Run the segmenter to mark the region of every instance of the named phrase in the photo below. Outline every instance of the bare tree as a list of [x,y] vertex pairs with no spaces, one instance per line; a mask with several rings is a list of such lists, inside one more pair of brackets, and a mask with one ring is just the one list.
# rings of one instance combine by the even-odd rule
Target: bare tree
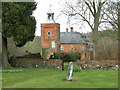
[[98,29],[102,28],[100,26],[103,22],[104,24],[103,18],[105,17],[104,12],[103,12],[108,2],[110,2],[110,0],[74,0],[74,4],[67,1],[65,2],[66,6],[66,8],[61,12],[64,14],[68,16],[70,21],[70,19],[79,20],[75,23],[80,23],[82,20],[83,24],[85,21],[90,27],[93,33],[93,37],[94,49],[94,59],[97,59],[98,53],[97,55],[98,50],[97,52],[98,46],[97,48],[98,42]]
[[[118,46],[119,48],[120,46],[120,35],[119,37],[120,33],[120,1],[118,0],[119,1],[109,2],[107,3],[107,7],[108,6],[106,10],[105,8],[106,12],[105,10],[104,13],[106,16],[107,17],[104,17],[105,22],[109,23],[112,27],[112,29],[117,31],[118,33],[118,43],[119,41]],[[120,57],[118,54],[118,59],[119,61]],[[116,51],[120,51],[120,49],[118,48],[119,50]]]
[[[120,35],[120,24],[118,24],[118,35],[119,37],[118,40],[119,40],[118,46],[119,48],[118,50],[120,54],[120,36],[119,35]],[[120,2],[118,2],[118,23],[120,23]],[[118,60],[120,60],[120,55],[118,55]],[[120,61],[119,62],[120,62]]]
[[99,43],[98,48],[99,46],[98,54],[99,60],[118,60],[118,41],[112,41],[104,40],[104,41]]
[[[107,24],[112,26],[112,31],[113,30],[119,31],[118,30],[118,25],[119,27],[118,18],[120,16],[119,11],[118,9],[119,5],[120,2],[114,2],[116,1],[112,2],[108,2],[106,3],[106,7],[103,7],[102,11],[104,15],[103,20],[102,22],[106,22]],[[111,27],[107,27],[107,29],[111,28]]]

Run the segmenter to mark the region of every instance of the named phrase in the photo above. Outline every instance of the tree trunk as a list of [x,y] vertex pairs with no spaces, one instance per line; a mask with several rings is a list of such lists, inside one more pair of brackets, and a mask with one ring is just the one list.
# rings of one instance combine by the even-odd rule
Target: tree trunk
[[94,30],[93,33],[93,37],[94,49],[94,58],[92,59],[97,60],[98,52],[98,32],[97,25],[96,25]]
[[2,68],[10,68],[10,65],[8,61],[7,48],[7,38],[4,38],[2,35]]
[[[119,50],[118,54],[120,53],[120,2],[118,2],[118,47],[119,49],[118,52]],[[120,55],[119,54],[118,56],[118,60],[120,64]]]
[[93,36],[94,50],[94,55],[93,59],[96,60],[98,59],[98,36],[99,38],[98,33],[99,19],[100,15],[100,11],[99,9],[95,16],[94,21],[94,25]]
[[[120,6],[120,2],[118,2],[118,35],[120,35]],[[120,42],[120,36],[118,38]]]

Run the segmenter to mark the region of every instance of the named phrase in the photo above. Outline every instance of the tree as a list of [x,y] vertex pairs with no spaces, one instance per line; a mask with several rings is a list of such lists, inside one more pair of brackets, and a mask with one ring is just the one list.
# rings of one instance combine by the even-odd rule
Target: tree
[[[107,16],[104,16],[103,20],[105,20],[101,22],[105,22],[110,26],[111,25],[113,30],[114,30],[118,31],[118,27],[119,25],[118,21],[119,13],[118,6],[119,8],[119,2],[114,2],[116,1],[112,2],[108,2],[106,3],[107,5],[108,6],[103,8],[105,9],[102,10],[104,14],[105,15]],[[106,27],[108,29],[111,27]]]
[[3,51],[2,49],[3,53],[2,64],[3,68],[9,68],[10,66],[8,62],[7,49],[7,38],[13,37],[14,43],[15,41],[16,46],[21,47],[25,45],[27,41],[32,41],[34,37],[35,30],[36,26],[35,28],[36,23],[35,19],[32,15],[33,10],[37,9],[36,8],[36,3],[34,2],[23,2],[25,3],[21,2],[3,2],[2,5],[2,41],[3,41],[2,45]]
[[99,42],[98,48],[99,46],[98,53],[98,58],[99,56],[98,60],[118,60],[118,41],[111,41],[113,40],[110,41],[106,39],[102,40],[104,41]]
[[[118,47],[120,47],[120,36],[119,35],[120,35],[120,1],[118,1],[116,2],[114,1],[114,2],[109,2],[107,3],[108,7],[107,8],[106,11],[103,12],[105,13],[106,17],[104,17],[105,22],[109,23],[112,27],[112,29],[118,32]],[[118,61],[120,59],[120,56],[118,55]],[[120,51],[120,50],[117,50]],[[118,48],[118,49],[120,49]]]
[[102,22],[104,15],[104,13],[102,11],[105,4],[106,6],[106,2],[108,1],[108,2],[111,0],[76,0],[76,3],[75,1],[73,5],[73,3],[66,2],[66,6],[68,6],[62,11],[63,13],[64,14],[70,17],[68,18],[70,19],[74,18],[75,21],[76,19],[78,24],[79,23],[82,21],[83,23],[86,22],[90,27],[93,33],[93,38],[94,48],[95,56],[94,54],[94,59],[97,59],[97,54],[98,56],[97,51],[98,47],[97,49],[98,41],[98,29],[100,29],[100,25],[104,22]]
[[[119,39],[118,37],[119,42],[118,44],[119,50],[118,48],[118,53],[120,53],[120,24],[118,24],[118,35]],[[118,23],[120,23],[120,2],[118,2]],[[120,63],[120,55],[118,55],[118,60]]]
[[[2,23],[2,19],[1,21],[2,15],[0,14],[0,32],[1,34]],[[2,13],[2,3],[0,1],[0,13],[1,13]]]

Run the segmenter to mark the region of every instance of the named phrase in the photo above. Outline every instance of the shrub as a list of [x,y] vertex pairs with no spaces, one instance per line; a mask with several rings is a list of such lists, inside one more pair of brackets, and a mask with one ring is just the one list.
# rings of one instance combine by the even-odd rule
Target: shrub
[[33,54],[27,54],[23,56],[15,57],[18,58],[42,58],[40,54],[41,53],[37,53]]
[[65,62],[71,62],[69,61],[75,62],[76,60],[81,58],[81,53],[79,52],[66,52],[68,53],[62,52],[56,52],[55,54],[54,52],[54,57],[50,57],[53,59],[62,59],[64,63]]
[[99,48],[98,51],[98,60],[118,60],[118,42],[116,41],[108,41],[110,42],[106,41],[104,42],[99,43],[98,48]]
[[80,68],[78,67],[74,67],[73,70],[73,72],[80,72]]
[[47,51],[50,49],[46,48],[43,48],[42,51],[42,56],[45,60],[47,57],[49,52]]

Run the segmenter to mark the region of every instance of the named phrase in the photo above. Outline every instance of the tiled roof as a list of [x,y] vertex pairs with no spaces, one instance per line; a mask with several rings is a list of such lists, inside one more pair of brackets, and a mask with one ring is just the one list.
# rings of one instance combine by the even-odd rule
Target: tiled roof
[[84,44],[88,45],[87,51],[93,51],[93,43],[90,43],[86,37],[86,36],[83,35],[78,32],[61,32],[60,35],[60,40],[61,44]]
[[85,38],[84,40],[81,36],[83,36],[78,32],[61,32],[60,35],[60,40],[61,44],[86,44]]

